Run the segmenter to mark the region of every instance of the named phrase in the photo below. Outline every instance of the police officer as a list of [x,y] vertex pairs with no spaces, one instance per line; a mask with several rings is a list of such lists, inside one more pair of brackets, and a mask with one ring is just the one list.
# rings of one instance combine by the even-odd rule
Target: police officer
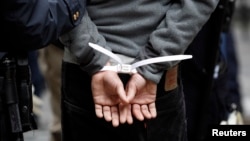
[[37,128],[32,117],[32,97],[30,94],[30,77],[26,59],[23,58],[28,51],[40,49],[57,40],[60,35],[68,31],[78,25],[83,15],[85,8],[85,0],[7,0],[3,0],[0,6],[0,21],[2,26],[1,33],[2,35],[0,39],[1,44],[0,49],[0,141],[23,141],[22,133]]

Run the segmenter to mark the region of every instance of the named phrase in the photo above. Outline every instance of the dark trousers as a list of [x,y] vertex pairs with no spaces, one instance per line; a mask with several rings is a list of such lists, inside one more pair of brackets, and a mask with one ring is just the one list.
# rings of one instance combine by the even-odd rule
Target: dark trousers
[[[156,102],[157,110],[157,118],[150,120],[142,122],[135,119],[133,125],[123,124],[118,127],[114,128],[111,123],[107,122],[103,119],[97,118],[95,114],[94,105],[91,92],[91,78],[86,72],[82,71],[78,65],[63,62],[62,71],[62,125],[63,141],[77,141],[80,139],[94,141],[104,140],[113,141],[186,141],[186,125],[185,106],[182,88],[182,85],[179,83],[177,88],[170,91],[164,91],[164,79],[161,80],[158,86],[157,98]],[[128,74],[120,77],[124,82],[129,78]]]

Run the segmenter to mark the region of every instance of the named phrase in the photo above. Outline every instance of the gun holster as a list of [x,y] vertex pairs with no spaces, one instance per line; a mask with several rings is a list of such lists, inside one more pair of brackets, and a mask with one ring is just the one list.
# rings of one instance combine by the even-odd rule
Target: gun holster
[[[27,55],[21,56],[14,56],[7,53],[0,61],[0,117],[0,134],[4,141],[5,141],[4,135],[8,141],[9,141],[8,136],[15,135],[22,137],[22,133],[28,131],[32,130],[37,129],[37,126],[33,112],[32,91],[32,86],[30,70],[28,63]],[[3,131],[1,128],[5,128]],[[2,141],[1,139],[0,137],[0,141]]]

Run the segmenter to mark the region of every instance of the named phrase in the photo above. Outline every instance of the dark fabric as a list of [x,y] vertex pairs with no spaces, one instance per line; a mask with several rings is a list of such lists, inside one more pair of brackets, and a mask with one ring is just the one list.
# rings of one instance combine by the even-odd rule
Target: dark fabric
[[[106,122],[104,119],[100,119],[96,117],[91,92],[91,77],[85,72],[81,70],[79,66],[74,64],[63,62],[62,71],[62,123],[63,141],[77,141],[81,139],[93,141],[105,140],[112,141],[186,141],[186,124],[185,107],[183,94],[182,90],[182,86],[179,82],[179,86],[175,89],[168,92],[164,91],[164,79],[161,80],[158,86],[157,98],[156,102],[157,110],[157,118],[146,122],[147,128],[145,128],[144,123],[134,119],[134,124],[130,125],[126,124],[121,125],[115,129],[111,123]],[[126,75],[122,75],[121,79],[125,81],[129,77]]]
[[[2,26],[1,33],[3,36],[0,40],[1,44],[0,51],[6,51],[31,50],[36,49],[47,46],[51,41],[55,41],[62,34],[68,31],[74,27],[80,22],[84,12],[85,5],[85,1],[83,0],[63,1],[65,0],[26,0],[5,0],[1,3],[0,10],[1,10],[0,21]],[[76,20],[72,19],[77,12],[79,12],[79,16]]]
[[64,50],[64,46],[62,42],[58,39],[59,40],[57,40],[51,43],[54,45],[56,46],[54,47],[57,47],[63,50]]
[[[218,125],[224,116],[225,107],[223,100],[224,95],[218,95],[219,91],[215,92],[213,89],[215,85],[218,89],[223,83],[215,84],[213,76],[214,76],[214,69],[220,57],[220,36],[223,29],[223,25],[226,7],[225,6],[229,0],[220,0],[220,2],[216,9],[213,13],[208,21],[188,48],[185,53],[193,55],[192,59],[182,62],[181,67],[182,71],[181,76],[183,84],[183,88],[185,97],[187,116],[188,120],[187,121],[188,139],[191,141],[206,141],[208,133],[209,126],[214,124]],[[224,88],[219,90],[223,91]]]

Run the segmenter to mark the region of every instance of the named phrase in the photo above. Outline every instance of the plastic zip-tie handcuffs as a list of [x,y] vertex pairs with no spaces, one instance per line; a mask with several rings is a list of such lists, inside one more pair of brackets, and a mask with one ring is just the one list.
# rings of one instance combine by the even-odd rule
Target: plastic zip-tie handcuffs
[[116,55],[110,51],[106,49],[99,45],[89,42],[89,44],[88,45],[94,49],[114,59],[118,63],[117,65],[109,66],[105,66],[99,71],[105,71],[109,70],[110,71],[114,71],[118,73],[125,73],[129,74],[133,73],[137,73],[136,67],[137,68],[141,66],[150,64],[155,63],[165,62],[170,61],[178,61],[187,59],[191,59],[192,57],[192,55],[177,55],[165,56],[152,58],[144,60],[131,64],[124,64],[120,58]]

